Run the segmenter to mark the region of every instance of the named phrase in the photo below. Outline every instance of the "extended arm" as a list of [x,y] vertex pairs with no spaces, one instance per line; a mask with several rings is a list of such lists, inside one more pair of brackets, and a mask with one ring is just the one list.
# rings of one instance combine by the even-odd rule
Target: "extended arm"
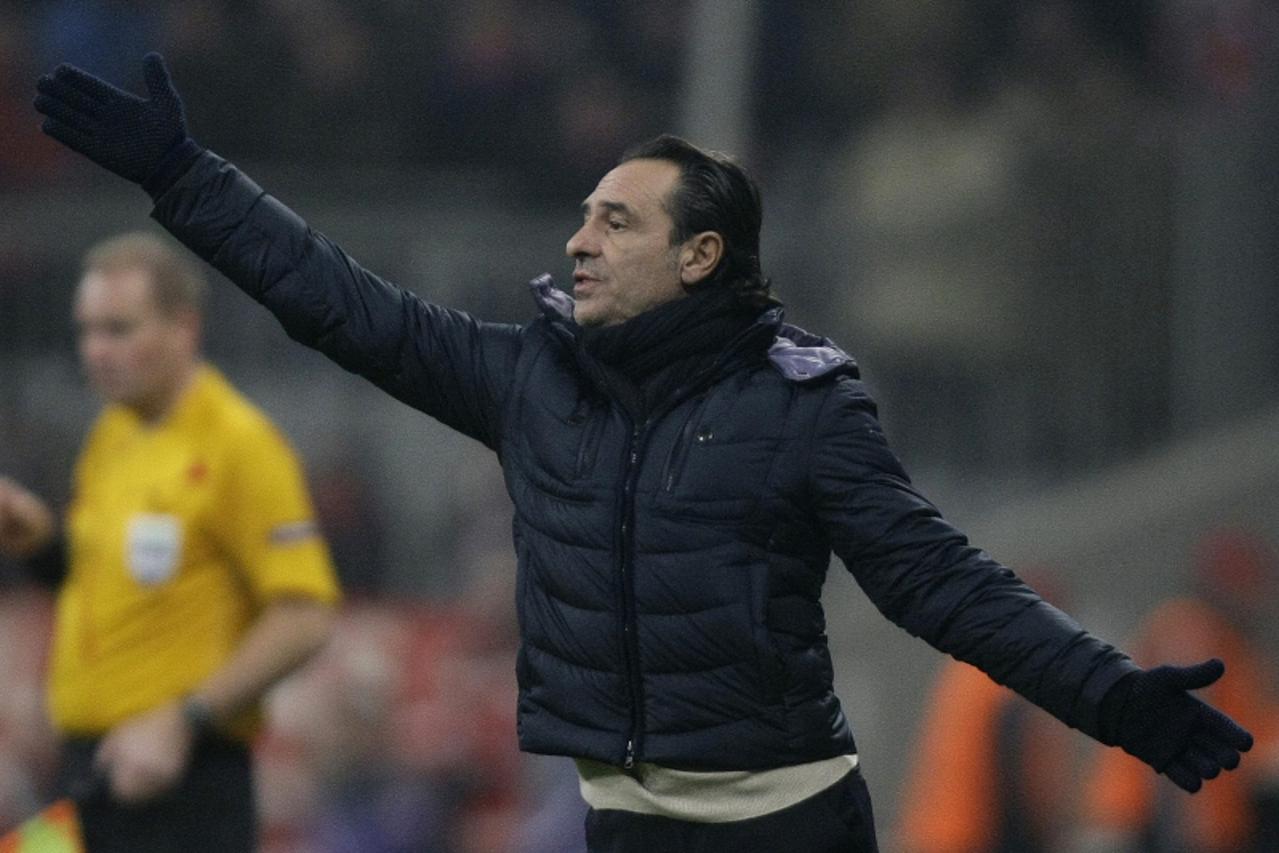
[[183,105],[158,55],[149,53],[144,62],[149,99],[138,98],[70,65],[62,65],[39,81],[35,107],[46,116],[43,131],[112,172],[141,185],[157,203],[152,216],[191,249],[275,314],[291,337],[326,354],[346,369],[364,376],[403,401],[490,445],[496,444],[497,420],[522,338],[519,327],[478,322],[464,313],[432,305],[372,274],[229,163],[204,150],[187,135]]
[[1045,602],[1010,571],[976,548],[915,490],[887,444],[876,418],[875,406],[857,381],[841,381],[832,392],[814,433],[812,474],[818,512],[835,550],[875,604],[891,620],[937,648],[974,665],[1070,725],[1109,745],[1120,745],[1190,792],[1224,768],[1234,768],[1252,738],[1229,718],[1187,693],[1221,677],[1220,661],[1183,669],[1167,667],[1144,671],[1118,650],[1088,633],[1067,615]]

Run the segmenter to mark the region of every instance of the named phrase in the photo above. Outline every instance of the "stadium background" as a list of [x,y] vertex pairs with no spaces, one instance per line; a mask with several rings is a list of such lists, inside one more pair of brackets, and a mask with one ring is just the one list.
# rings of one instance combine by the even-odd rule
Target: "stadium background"
[[[0,1],[0,470],[63,502],[71,463],[96,404],[78,371],[68,313],[79,253],[101,236],[147,223],[144,196],[43,139],[30,103],[36,75],[66,59],[140,92],[139,57],[151,48],[166,54],[197,140],[237,163],[372,269],[426,297],[491,318],[522,322],[532,310],[523,282],[545,270],[567,280],[563,243],[575,227],[577,204],[628,143],[668,130],[739,155],[758,176],[765,196],[764,264],[794,323],[832,337],[859,358],[895,447],[922,489],[996,558],[1052,574],[1074,614],[1103,637],[1121,642],[1156,601],[1187,588],[1194,543],[1223,524],[1279,535],[1279,308],[1275,272],[1279,251],[1279,10],[1262,0],[966,0],[826,2],[490,0],[462,4],[424,0],[180,0],[176,2]],[[207,333],[209,356],[283,425],[302,453],[352,604],[327,658],[274,699],[279,729],[262,747],[270,850],[404,849],[427,834],[443,849],[538,849],[532,835],[576,832],[571,768],[514,753],[508,509],[495,462],[484,452],[288,341],[273,320],[225,282],[215,282]],[[891,832],[910,742],[938,656],[876,614],[836,562],[826,596],[839,689],[855,729],[882,828]],[[51,755],[40,719],[38,669],[48,603],[0,565],[0,829],[38,802]]]

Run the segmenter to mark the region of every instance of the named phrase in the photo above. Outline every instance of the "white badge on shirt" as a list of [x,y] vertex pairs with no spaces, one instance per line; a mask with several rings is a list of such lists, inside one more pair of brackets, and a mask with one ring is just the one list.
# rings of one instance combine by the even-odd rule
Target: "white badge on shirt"
[[180,519],[172,514],[135,514],[129,521],[127,536],[127,565],[133,578],[144,585],[156,585],[169,580],[177,568],[182,548],[182,528]]

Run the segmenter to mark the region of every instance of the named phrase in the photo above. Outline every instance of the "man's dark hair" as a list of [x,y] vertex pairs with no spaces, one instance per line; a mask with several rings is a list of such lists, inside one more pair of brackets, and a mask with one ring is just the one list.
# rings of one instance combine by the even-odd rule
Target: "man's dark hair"
[[665,205],[674,222],[671,244],[678,245],[695,234],[706,231],[718,232],[724,239],[724,256],[705,283],[730,287],[743,303],[760,308],[773,303],[770,291],[771,281],[762,274],[759,257],[759,244],[762,219],[762,203],[758,187],[742,167],[725,154],[702,149],[679,137],[665,134],[627,149],[618,163],[639,159],[667,160],[680,169],[679,181]]

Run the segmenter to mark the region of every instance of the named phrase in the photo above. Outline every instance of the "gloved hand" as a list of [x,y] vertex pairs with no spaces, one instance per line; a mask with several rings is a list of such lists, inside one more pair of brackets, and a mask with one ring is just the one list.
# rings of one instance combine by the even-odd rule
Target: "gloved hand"
[[1218,680],[1225,671],[1223,662],[1215,658],[1191,667],[1163,666],[1130,674],[1115,684],[1103,699],[1100,715],[1100,734],[1103,742],[1118,746],[1145,762],[1191,794],[1200,789],[1203,780],[1216,777],[1222,769],[1231,770],[1239,764],[1240,753],[1252,748],[1252,736],[1227,715],[1191,695],[1187,691],[1206,687]]
[[159,54],[149,53],[143,59],[145,81],[150,97],[143,100],[67,63],[59,65],[51,75],[39,77],[34,108],[46,116],[42,131],[121,177],[139,184],[155,198],[171,186],[202,150],[188,135],[183,106]]

